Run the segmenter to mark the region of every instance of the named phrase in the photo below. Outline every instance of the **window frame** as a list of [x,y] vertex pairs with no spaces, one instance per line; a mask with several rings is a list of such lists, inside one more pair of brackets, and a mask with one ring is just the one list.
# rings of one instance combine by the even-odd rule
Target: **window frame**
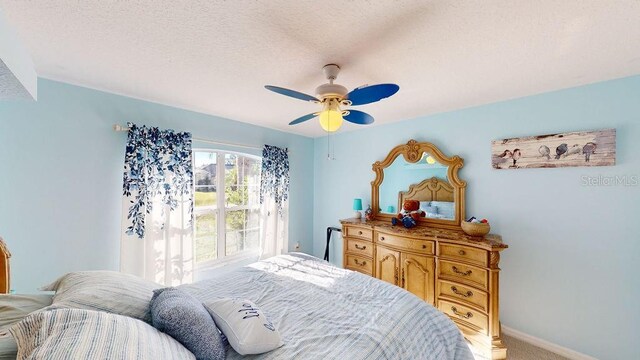
[[[197,208],[212,212],[216,215],[217,245],[216,259],[212,259],[199,262],[196,261],[196,208],[194,199],[193,217],[193,248],[194,270],[203,270],[227,265],[236,262],[240,262],[252,258],[259,258],[261,252],[259,248],[255,249],[246,249],[235,253],[231,255],[226,255],[226,211],[249,210],[256,209],[249,205],[239,205],[227,208],[225,205],[225,190],[224,186],[225,170],[225,155],[230,154],[251,158],[259,160],[261,165],[263,160],[262,156],[230,150],[206,148],[193,148],[192,153],[194,159],[192,163],[192,171],[194,178],[193,190],[194,198],[197,187],[195,180],[196,165],[195,164],[195,153],[198,152],[216,153],[216,185],[199,185],[202,186],[210,186],[215,187],[217,195],[222,190],[223,196],[216,196],[216,205],[200,206]],[[260,169],[260,177],[258,183],[260,183],[261,173]],[[220,215],[224,212],[224,216]]]

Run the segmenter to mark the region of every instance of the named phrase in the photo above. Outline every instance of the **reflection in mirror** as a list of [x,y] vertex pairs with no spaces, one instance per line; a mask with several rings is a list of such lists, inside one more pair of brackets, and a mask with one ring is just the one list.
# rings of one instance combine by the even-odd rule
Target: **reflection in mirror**
[[[421,159],[414,163],[407,162],[403,156],[398,156],[390,166],[384,169],[384,178],[379,188],[379,199],[380,211],[385,214],[390,214],[394,215],[401,211],[401,204],[399,204],[399,191],[408,192],[411,185],[417,186],[427,179],[435,178],[446,184],[450,185],[447,177],[448,167],[438,162],[434,157],[427,153],[424,153]],[[455,214],[454,205],[451,192],[451,198],[430,198],[420,199],[420,207],[428,218],[447,219],[455,219]]]
[[[466,182],[458,178],[458,172],[463,166],[464,160],[456,155],[449,157],[442,153],[434,144],[427,142],[418,142],[412,139],[405,144],[399,145],[390,150],[384,160],[373,163],[372,168],[376,175],[370,186],[374,220],[392,221],[402,209],[401,203],[413,209],[423,209],[412,214],[418,225],[424,225],[442,228],[459,229],[460,223],[465,216],[465,196]],[[413,200],[410,204],[405,200]]]

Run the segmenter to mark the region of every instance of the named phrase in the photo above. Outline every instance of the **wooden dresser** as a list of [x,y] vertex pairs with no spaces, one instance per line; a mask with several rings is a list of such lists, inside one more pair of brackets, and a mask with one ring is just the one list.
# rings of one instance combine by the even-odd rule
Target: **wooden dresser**
[[501,339],[499,315],[499,268],[500,252],[507,247],[499,235],[490,234],[482,238],[469,237],[459,230],[420,226],[409,229],[399,226],[392,226],[389,221],[375,220],[341,219],[343,236],[343,264],[345,268],[357,271],[404,288],[445,313],[456,323],[467,340],[490,359],[506,359],[506,348]]

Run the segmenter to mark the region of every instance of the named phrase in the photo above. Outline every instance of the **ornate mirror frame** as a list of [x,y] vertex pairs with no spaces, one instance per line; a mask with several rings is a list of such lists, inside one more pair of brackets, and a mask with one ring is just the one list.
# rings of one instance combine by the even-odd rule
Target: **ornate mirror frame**
[[[378,220],[385,220],[390,222],[394,215],[388,214],[384,214],[379,211],[379,188],[384,179],[384,169],[390,166],[398,156],[402,155],[407,162],[412,163],[417,163],[422,157],[425,152],[432,156],[440,163],[448,167],[447,174],[448,180],[453,188],[455,207],[455,218],[447,220],[442,219],[424,218],[419,219],[419,225],[443,228],[450,228],[459,229],[461,221],[465,218],[465,198],[466,182],[461,180],[458,176],[458,172],[465,162],[460,156],[446,157],[434,144],[427,142],[418,142],[412,139],[407,144],[399,145],[392,149],[384,160],[375,162],[372,166],[373,171],[377,174],[375,180],[371,182],[371,196],[373,215]],[[401,191],[406,193],[411,189],[398,189],[399,195]]]

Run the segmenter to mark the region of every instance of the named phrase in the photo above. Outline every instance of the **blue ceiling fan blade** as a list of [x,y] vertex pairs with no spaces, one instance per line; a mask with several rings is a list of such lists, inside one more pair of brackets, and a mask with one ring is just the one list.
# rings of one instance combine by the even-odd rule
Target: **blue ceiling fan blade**
[[354,106],[367,104],[375,102],[391,96],[395,94],[399,90],[399,86],[395,84],[378,84],[369,86],[365,85],[355,89],[348,93],[344,98],[351,101]]
[[350,108],[349,113],[349,114],[343,117],[344,119],[348,121],[356,124],[365,125],[370,124],[374,122],[374,118],[370,115],[364,112],[356,110],[351,110]]
[[308,114],[294,120],[289,123],[289,125],[295,125],[309,120],[312,119],[318,115],[315,113],[311,113],[313,114]]
[[315,102],[319,102],[320,100],[315,97],[303,93],[288,89],[280,87],[270,85],[266,85],[265,88],[274,92],[287,96],[302,100]]

